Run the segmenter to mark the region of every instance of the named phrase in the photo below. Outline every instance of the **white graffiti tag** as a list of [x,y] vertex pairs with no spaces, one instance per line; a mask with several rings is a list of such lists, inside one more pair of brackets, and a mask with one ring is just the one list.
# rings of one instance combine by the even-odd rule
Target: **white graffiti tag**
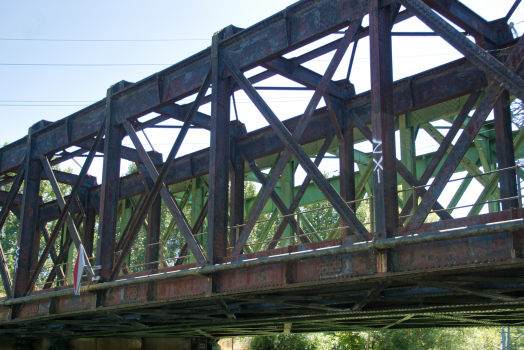
[[374,154],[380,154],[380,159],[378,160],[374,158],[373,159],[374,164],[375,162],[374,172],[378,173],[377,174],[377,180],[379,184],[381,182],[380,175],[380,171],[383,171],[382,160],[383,162],[382,150],[380,149],[382,145],[382,141],[372,140],[375,145],[373,151]]

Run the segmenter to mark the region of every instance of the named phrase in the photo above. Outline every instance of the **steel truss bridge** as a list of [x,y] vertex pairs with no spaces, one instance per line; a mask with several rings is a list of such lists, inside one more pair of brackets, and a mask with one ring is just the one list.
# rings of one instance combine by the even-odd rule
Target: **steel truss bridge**
[[[11,191],[1,192],[0,227],[11,214],[20,219],[15,276],[10,276],[3,250],[0,254],[0,271],[6,297],[0,300],[0,335],[4,340],[58,337],[222,337],[298,332],[456,326],[512,326],[524,322],[524,223],[520,183],[524,173],[515,160],[524,157],[524,129],[513,131],[510,103],[516,98],[524,101],[524,82],[520,74],[524,53],[524,38],[513,38],[508,21],[521,0],[516,1],[505,18],[488,22],[457,0],[303,0],[245,30],[230,26],[212,35],[212,46],[137,83],[120,82],[108,88],[106,98],[54,123],[42,121],[32,126],[27,136],[0,149],[0,185],[10,185]],[[392,35],[439,35],[465,57],[399,81],[393,81]],[[282,87],[261,87],[260,81],[280,75],[314,92],[305,112],[282,122],[259,94],[260,89],[287,90]],[[332,80],[349,46],[369,36],[372,90],[356,95],[350,79]],[[169,156],[146,151],[136,133],[173,119],[181,122]],[[231,96],[242,89],[270,126],[250,132],[232,117]],[[177,156],[190,126],[210,131],[210,147],[184,156]],[[89,262],[80,297],[72,294],[71,253],[81,246]],[[395,33],[393,25],[415,16],[433,30],[432,34]],[[454,211],[473,179],[484,188],[477,199],[469,202],[469,214],[462,216]],[[327,230],[316,227],[307,205],[315,203],[338,218]],[[423,128],[439,145],[435,152],[417,156],[417,132]],[[447,208],[438,201],[454,174],[467,172]],[[52,166],[76,157],[86,159],[78,176],[53,170]],[[329,157],[339,159],[339,176],[327,177],[318,169],[321,159]],[[337,39],[293,58],[283,57],[299,48],[336,33]],[[304,63],[334,52],[324,75],[304,67]],[[95,156],[103,156],[103,174],[100,180],[86,174]],[[57,200],[45,202],[38,196],[42,181],[50,182]],[[136,163],[138,172],[120,178],[122,158]],[[256,196],[245,196],[245,181],[254,181],[262,186]],[[307,175],[303,183],[295,186],[293,178],[299,164]],[[353,145],[371,141],[371,153],[358,152]],[[401,160],[395,156],[395,132],[400,131]],[[371,209],[365,220],[357,215],[362,205]],[[200,106],[211,103],[211,116],[197,110]],[[246,78],[244,72],[262,66],[261,72]],[[169,226],[162,225],[161,214],[167,207]],[[136,241],[142,229],[146,231],[146,244]],[[134,147],[122,146],[122,139],[128,135]],[[58,184],[69,185],[69,195],[63,195]],[[443,132],[437,121],[447,121],[447,133]],[[144,256],[132,267],[130,256]],[[362,18],[368,14],[369,26],[362,26]],[[192,95],[193,103],[179,103]],[[463,29],[456,30],[444,18]],[[327,107],[317,108],[323,98]],[[490,213],[479,214],[484,206]]]

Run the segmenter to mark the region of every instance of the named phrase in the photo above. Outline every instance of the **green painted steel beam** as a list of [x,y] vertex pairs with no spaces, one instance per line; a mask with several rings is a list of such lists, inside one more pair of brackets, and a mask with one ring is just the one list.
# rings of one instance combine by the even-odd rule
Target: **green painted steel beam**
[[[469,186],[473,179],[474,178],[468,178],[464,180],[463,180],[457,191],[448,205],[449,208],[453,208],[456,207],[459,202],[462,198],[465,192]],[[454,210],[455,209],[453,209],[449,210],[450,215]]]
[[[489,183],[487,184],[477,200],[475,204],[480,204],[485,202],[489,199],[498,188],[498,184],[499,178],[498,173],[494,173],[491,177]],[[518,154],[521,150],[524,143],[524,128],[521,128],[514,139],[514,146],[515,154]],[[483,205],[474,205],[468,214],[470,216],[478,215],[482,209]]]
[[268,234],[274,224],[277,217],[279,213],[278,209],[275,209],[271,214],[269,221],[265,222],[264,227],[261,234],[259,236],[256,241],[259,244],[257,244],[251,249],[253,252],[257,252],[261,250],[262,244],[261,242],[264,242],[268,240]]
[[[483,174],[477,166],[469,159],[466,154],[460,162],[463,168],[467,170],[470,176],[477,176],[477,180],[485,187],[489,181],[489,176]],[[429,123],[425,123],[420,126],[440,145],[444,140],[444,136],[434,127]],[[450,153],[453,147],[451,144],[446,152],[446,157]]]

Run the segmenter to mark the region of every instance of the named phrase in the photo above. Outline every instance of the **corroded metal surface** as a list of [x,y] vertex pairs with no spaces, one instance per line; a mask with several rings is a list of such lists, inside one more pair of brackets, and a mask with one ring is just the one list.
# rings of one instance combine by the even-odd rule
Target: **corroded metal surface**
[[[0,300],[0,339],[107,336],[142,336],[216,337],[297,332],[482,325],[497,326],[524,322],[524,244],[520,170],[514,160],[523,156],[524,131],[512,132],[508,102],[523,95],[520,65],[524,56],[524,39],[513,40],[506,18],[489,23],[461,3],[441,0],[303,0],[249,28],[226,27],[214,34],[211,47],[139,82],[119,82],[107,90],[107,98],[55,123],[42,121],[32,127],[26,137],[0,149],[0,185],[13,184],[12,192],[0,192],[0,228],[11,210],[21,220],[14,280],[0,248],[0,272],[7,297]],[[415,15],[467,57],[394,82],[391,49],[392,26]],[[303,114],[282,122],[257,91],[259,82],[280,75],[314,92]],[[488,200],[489,214],[460,217],[437,201],[453,174],[464,171],[469,173],[451,202],[456,205],[473,177],[480,176],[483,190],[481,204]],[[349,46],[353,43],[352,61],[358,40],[370,36],[371,91],[356,95],[350,79],[332,81]],[[161,154],[146,151],[136,133],[171,119],[184,122],[164,163]],[[96,259],[98,279],[84,278],[82,295],[73,296],[65,262],[71,245],[84,245],[86,257]],[[242,88],[270,126],[247,133],[245,124],[231,118],[232,93]],[[447,136],[434,133],[441,146],[433,153],[416,155],[417,128],[438,120],[451,124]],[[176,157],[190,127],[210,130],[210,148]],[[316,230],[303,206],[320,203],[333,212],[336,221],[325,231]],[[56,172],[50,166],[90,152],[79,175]],[[340,177],[325,177],[318,167],[326,156],[339,158]],[[95,154],[103,154],[104,165],[101,184],[86,174]],[[323,75],[301,65],[336,50]],[[344,36],[290,59],[292,51],[334,34]],[[39,197],[40,181],[49,180],[59,200],[45,202]],[[173,257],[164,258],[165,246],[175,229],[182,243]],[[120,177],[120,159],[137,162],[139,172]],[[396,159],[396,129],[410,133],[414,146],[401,136],[402,160]],[[245,198],[244,180],[259,182],[260,193],[252,198]],[[302,186],[291,185],[296,163],[307,173]],[[143,265],[131,266],[128,256],[143,248]],[[440,18],[435,10],[475,38],[475,43]],[[356,209],[369,204],[369,222],[362,222]],[[372,153],[356,151],[355,143],[372,142]],[[72,185],[71,195],[62,197],[57,183]],[[72,234],[63,233],[61,249],[54,245],[65,223]],[[146,247],[140,247],[136,239],[145,224]],[[162,204],[167,206],[169,225],[163,228]],[[265,70],[248,78],[244,73],[256,66]],[[502,50],[512,52],[506,60],[490,53]],[[199,107],[211,102],[211,115],[197,111]],[[129,136],[135,148],[122,146],[124,136]],[[180,100],[198,93],[192,103],[182,105]],[[362,18],[369,13],[371,26],[362,28]],[[431,211],[440,221],[426,223]],[[495,122],[485,121],[495,107]],[[51,234],[43,226],[55,222]],[[44,234],[45,247],[40,247],[40,234]],[[287,88],[264,86],[267,91]],[[317,108],[323,97],[327,107]],[[423,197],[420,205],[411,195]],[[463,130],[456,144],[451,141]]]

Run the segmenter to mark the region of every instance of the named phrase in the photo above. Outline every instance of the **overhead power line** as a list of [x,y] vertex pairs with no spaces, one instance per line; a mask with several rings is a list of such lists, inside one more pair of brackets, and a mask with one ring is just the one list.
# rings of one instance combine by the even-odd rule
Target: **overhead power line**
[[1,66],[168,66],[173,65],[168,63],[163,64],[159,63],[133,63],[127,64],[123,63],[107,64],[106,63],[100,64],[81,64],[83,63],[75,64],[68,64],[56,63],[58,64],[50,63],[0,63]]
[[39,100],[41,101],[33,100],[0,100],[0,103],[22,103],[20,102],[27,103],[93,103],[98,101],[87,101],[89,100],[75,101],[72,100],[68,101],[55,101]]
[[72,107],[84,107],[89,106],[84,104],[80,105],[67,105],[63,104],[57,105],[46,104],[44,105],[24,104],[0,104],[0,107],[10,106],[13,107],[36,107],[36,106],[41,107],[50,107],[48,106],[57,107],[65,107],[63,106]]
[[[76,101],[21,101],[23,100],[15,101],[0,101],[0,107],[4,107],[8,106],[13,107],[50,107],[48,106],[57,107],[86,107],[90,104],[87,103],[93,103],[97,101],[86,101],[87,104],[67,104]],[[266,98],[265,101],[269,103],[279,103],[302,102],[307,102],[310,100],[307,98],[285,97],[281,97],[277,98]],[[236,102],[242,104],[248,104],[253,103],[247,99],[238,101]],[[35,103],[49,103],[47,102],[54,103],[67,103],[65,104],[32,104]],[[16,104],[10,104],[15,102],[19,102]],[[6,104],[4,103],[9,102]]]
[[[64,63],[0,63],[0,66],[95,66],[159,66],[169,66],[174,63],[99,63],[101,64],[95,63],[92,64],[88,63],[70,63],[72,64]],[[444,56],[456,56],[461,54],[459,53],[448,53],[444,54],[422,55],[395,56],[392,57],[396,59],[401,58],[419,58],[423,57]],[[326,59],[318,59],[310,61],[312,62],[331,61]],[[369,57],[361,57],[359,58],[355,58],[355,60],[369,60]],[[347,61],[350,59],[344,59],[341,61]]]
[[0,38],[0,41],[35,41],[58,42],[159,42],[182,41],[211,41],[211,38],[205,39],[190,38],[186,39],[181,38],[177,39],[49,39],[27,38]]

